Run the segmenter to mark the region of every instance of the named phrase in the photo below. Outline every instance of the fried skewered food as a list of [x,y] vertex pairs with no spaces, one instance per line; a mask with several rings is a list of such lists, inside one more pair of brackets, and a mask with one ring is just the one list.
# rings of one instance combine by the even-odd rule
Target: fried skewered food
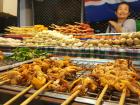
[[33,94],[27,99],[22,103],[19,105],[26,105],[30,102],[40,93],[46,88],[47,88],[47,86],[53,81],[49,81],[48,83],[43,86]]
[[99,79],[100,83],[100,85],[104,87],[107,83],[109,86],[109,88],[114,88],[119,91],[123,91],[123,89],[127,87],[127,95],[129,95],[129,91],[130,91],[139,95],[140,95],[140,88],[137,83],[137,82],[139,78],[139,77],[134,68],[133,67],[132,63],[128,60],[121,59],[117,59],[116,61],[115,59],[115,62],[97,65],[94,69],[92,73],[93,75],[94,76]]
[[[33,63],[29,64],[24,64],[17,68],[15,68],[12,70],[3,74],[0,78],[5,79],[3,80],[10,79],[10,82],[8,83],[15,85],[19,85],[17,84],[28,86],[31,84],[37,89],[41,88],[46,82],[50,80],[54,80],[54,82],[48,87],[51,87],[51,89],[49,88],[51,90],[55,90],[59,91],[59,90],[63,91],[66,90],[68,86],[68,83],[67,78],[72,75],[70,74],[74,74],[78,71],[82,70],[82,68],[74,65],[68,59],[60,60],[42,59],[44,60],[38,59],[36,59]],[[59,88],[56,88],[57,87]],[[65,89],[64,88],[65,86]]]
[[83,95],[85,95],[87,91],[92,91],[92,92],[96,90],[97,86],[97,83],[92,79],[88,77],[84,77],[86,78],[79,78],[73,82],[70,86],[69,91],[72,93],[70,97],[65,100],[61,105],[68,105],[78,94]]
[[31,84],[30,86],[26,88],[15,96],[11,99],[9,100],[5,103],[2,105],[9,105],[15,101],[17,99],[23,95],[33,87]]
[[2,51],[0,51],[0,61],[4,59],[4,56]]
[[69,90],[72,94],[73,93],[78,90],[80,90],[80,94],[83,95],[85,95],[87,91],[93,91],[91,92],[95,91],[95,90],[97,87],[97,83],[92,79],[88,77],[84,78],[79,78],[73,82],[70,86]]
[[[108,87],[104,90],[110,89],[114,89],[122,92],[125,88],[126,90],[126,96],[129,96],[130,92],[131,92],[135,93],[139,95],[140,90],[139,88],[138,81],[139,77],[134,68],[131,61],[126,60],[122,59],[118,59],[113,62],[98,65],[93,68],[92,73],[91,75],[95,78],[93,80],[89,77],[83,77],[79,78],[71,83],[67,78],[79,71],[83,70],[84,69],[71,63],[69,59],[60,60],[44,59],[36,59],[33,63],[29,64],[24,64],[18,68],[15,68],[15,70],[4,74],[5,75],[7,75],[6,79],[10,79],[10,84],[27,85],[25,86],[33,85],[35,89],[39,89],[41,88],[47,83],[51,80],[53,81],[45,88],[43,89],[54,91],[59,91],[64,92],[68,91],[75,95],[72,95],[71,101],[72,100],[78,95],[84,95],[89,91],[93,91],[93,93],[98,86],[104,87]],[[18,76],[16,78],[15,74],[16,75]]]
[[[6,77],[11,81],[8,83],[12,84],[30,85],[36,89],[40,89],[34,93],[31,97],[24,101],[21,105],[26,103],[26,104],[28,103],[41,92],[45,89],[47,88],[47,90],[60,91],[67,91],[68,87],[68,81],[66,80],[66,76],[63,75],[69,75],[76,72],[77,71],[81,70],[81,68],[77,67],[71,63],[70,64],[70,60],[66,59],[58,61],[54,60],[46,59],[42,60],[40,59],[36,59],[33,63],[29,64],[24,64],[14,70],[10,71],[3,75],[7,75]],[[23,93],[17,96],[16,95],[16,99],[20,96],[24,94],[26,92],[20,92]],[[15,98],[10,100],[12,100],[12,103]],[[52,73],[51,75],[48,73]],[[55,69],[58,68],[57,70]],[[26,91],[27,92],[29,89]],[[23,84],[22,83],[23,81]]]

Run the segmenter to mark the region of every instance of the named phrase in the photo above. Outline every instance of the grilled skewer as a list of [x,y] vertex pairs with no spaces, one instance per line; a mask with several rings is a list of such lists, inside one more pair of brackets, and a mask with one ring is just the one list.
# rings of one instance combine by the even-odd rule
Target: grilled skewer
[[1,85],[2,85],[10,81],[10,79],[6,79],[8,80],[1,81],[0,84]]
[[108,87],[107,83],[104,88],[96,101],[96,104],[94,105],[100,105],[101,101],[102,101],[103,97],[106,92],[108,88]]
[[87,90],[95,91],[95,90],[97,86],[95,85],[97,85],[95,81],[88,77],[84,77],[86,78],[79,78],[72,83],[70,87],[70,91],[72,92],[72,95],[65,100],[61,105],[67,105],[79,94],[86,94]]
[[33,87],[31,84],[30,86],[26,88],[15,96],[9,100],[5,103],[2,105],[10,105],[11,104],[17,99],[23,95]]
[[53,81],[50,81],[42,87],[33,94],[27,99],[23,102],[19,105],[27,105],[29,103],[39,94],[45,89],[47,88],[47,86]]
[[3,80],[7,78],[7,75],[2,75],[1,77],[0,75],[0,80]]
[[[125,88],[130,91],[139,95],[140,95],[140,91],[139,87],[140,87],[136,82],[138,82],[137,75],[136,73],[137,72],[130,70],[134,68],[130,68],[126,65],[128,65],[127,60],[116,60],[115,62],[111,62],[109,63],[96,65],[93,69],[91,76],[96,77],[94,78],[88,78],[89,74],[83,77],[78,78],[77,80],[73,81],[75,79],[71,79],[72,83],[68,81],[68,77],[72,76],[73,73],[74,77],[77,73],[76,72],[81,70],[81,66],[80,68],[67,60],[61,61],[47,59],[45,60],[36,60],[38,61],[31,63],[33,64],[27,64],[16,69],[18,71],[15,71],[9,72],[7,76],[8,76],[10,80],[11,81],[7,83],[11,83],[14,78],[14,83],[25,85],[29,85],[32,84],[35,88],[39,90],[21,104],[22,105],[28,104],[31,100],[41,92],[47,87],[47,89],[53,91],[53,90],[58,91],[64,92],[68,90],[69,88],[69,91],[73,94],[61,105],[65,105],[69,103],[78,95],[84,95],[89,91],[95,92],[93,91],[99,86],[100,86],[104,87],[96,102],[96,105],[100,104],[108,88],[109,89],[115,89],[120,92],[123,91],[122,95],[120,99],[120,105],[124,104],[125,97],[127,94]],[[54,81],[53,82],[47,86],[45,86],[47,80],[48,81],[50,80]],[[91,67],[90,70],[92,69]]]
[[68,105],[80,92],[80,90],[75,91],[70,97],[69,97],[60,105]]
[[124,88],[122,92],[121,97],[119,103],[119,105],[124,105],[126,94],[127,88]]

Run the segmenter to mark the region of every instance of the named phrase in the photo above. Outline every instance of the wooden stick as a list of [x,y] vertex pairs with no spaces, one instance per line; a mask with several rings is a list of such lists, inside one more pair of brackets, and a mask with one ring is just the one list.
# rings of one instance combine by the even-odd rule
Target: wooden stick
[[101,102],[103,97],[106,92],[108,88],[108,87],[107,83],[104,88],[98,98],[95,105],[100,105]]
[[75,91],[70,97],[69,97],[60,105],[68,105],[80,92],[80,90]]
[[26,105],[32,101],[35,97],[45,89],[47,88],[47,86],[53,81],[50,81],[42,87],[33,94],[23,102],[19,105]]
[[8,75],[2,75],[4,76],[0,76],[0,80],[8,77],[6,76]]
[[121,97],[119,103],[119,105],[124,105],[126,94],[126,90],[128,89],[124,88],[122,92]]
[[5,80],[1,82],[0,81],[0,85],[4,85],[3,84],[10,81],[10,79],[6,79],[8,80]]
[[6,75],[6,71],[5,73],[0,73],[0,77]]
[[31,84],[30,86],[26,88],[15,96],[11,99],[2,105],[10,105],[11,104],[17,99],[23,95],[33,87]]

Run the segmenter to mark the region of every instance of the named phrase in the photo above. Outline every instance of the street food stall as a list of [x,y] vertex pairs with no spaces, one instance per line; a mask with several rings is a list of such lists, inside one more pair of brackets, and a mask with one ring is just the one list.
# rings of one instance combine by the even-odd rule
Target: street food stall
[[[57,0],[54,2],[47,0],[33,0],[24,2],[25,8],[20,7],[24,0],[19,0],[18,3],[20,17],[18,17],[20,26],[7,26],[5,29],[5,33],[1,33],[0,42],[0,104],[5,105],[28,105],[42,105],[46,104],[51,105],[69,105],[67,104],[76,105],[140,105],[140,36],[140,32],[112,33],[103,33],[103,30],[97,29],[98,24],[101,24],[95,19],[100,19],[104,21],[108,16],[98,18],[97,14],[93,11],[95,17],[91,17],[88,15],[90,11],[90,7],[98,9],[99,4],[103,4],[107,8],[111,7],[115,8],[119,2],[112,2],[99,0],[95,0],[93,5],[91,1],[87,0],[84,2],[80,0],[75,1],[71,0]],[[132,2],[128,2],[134,7],[140,2],[139,0],[135,0]],[[28,13],[23,18],[23,13],[28,11]],[[27,20],[28,15],[30,18]],[[31,10],[33,13],[30,14]]]

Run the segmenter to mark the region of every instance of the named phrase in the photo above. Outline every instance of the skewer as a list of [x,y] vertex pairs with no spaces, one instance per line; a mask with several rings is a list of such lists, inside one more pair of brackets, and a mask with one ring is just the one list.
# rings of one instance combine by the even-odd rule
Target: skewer
[[119,105],[124,105],[126,94],[126,90],[128,89],[124,88],[122,92],[121,97],[119,103]]
[[69,97],[60,105],[68,105],[80,92],[80,90],[75,91],[70,97]]
[[82,23],[76,22],[73,23],[80,24]]
[[0,77],[6,75],[7,72],[3,72],[5,73],[0,73]]
[[43,86],[33,94],[23,102],[19,105],[26,105],[32,101],[33,99],[34,98],[45,89],[46,89],[46,87],[53,81],[49,81],[48,83]]
[[2,75],[4,76],[0,76],[0,80],[6,78],[8,76],[6,75]]
[[23,95],[33,87],[31,84],[30,86],[29,86],[22,91],[18,94],[5,103],[2,105],[10,105],[11,104],[17,99]]
[[95,105],[100,105],[101,102],[103,97],[106,92],[108,88],[108,84],[106,84],[104,88],[98,98]]
[[5,80],[1,82],[0,81],[0,85],[4,85],[3,84],[10,81],[10,79],[6,79],[8,80]]

